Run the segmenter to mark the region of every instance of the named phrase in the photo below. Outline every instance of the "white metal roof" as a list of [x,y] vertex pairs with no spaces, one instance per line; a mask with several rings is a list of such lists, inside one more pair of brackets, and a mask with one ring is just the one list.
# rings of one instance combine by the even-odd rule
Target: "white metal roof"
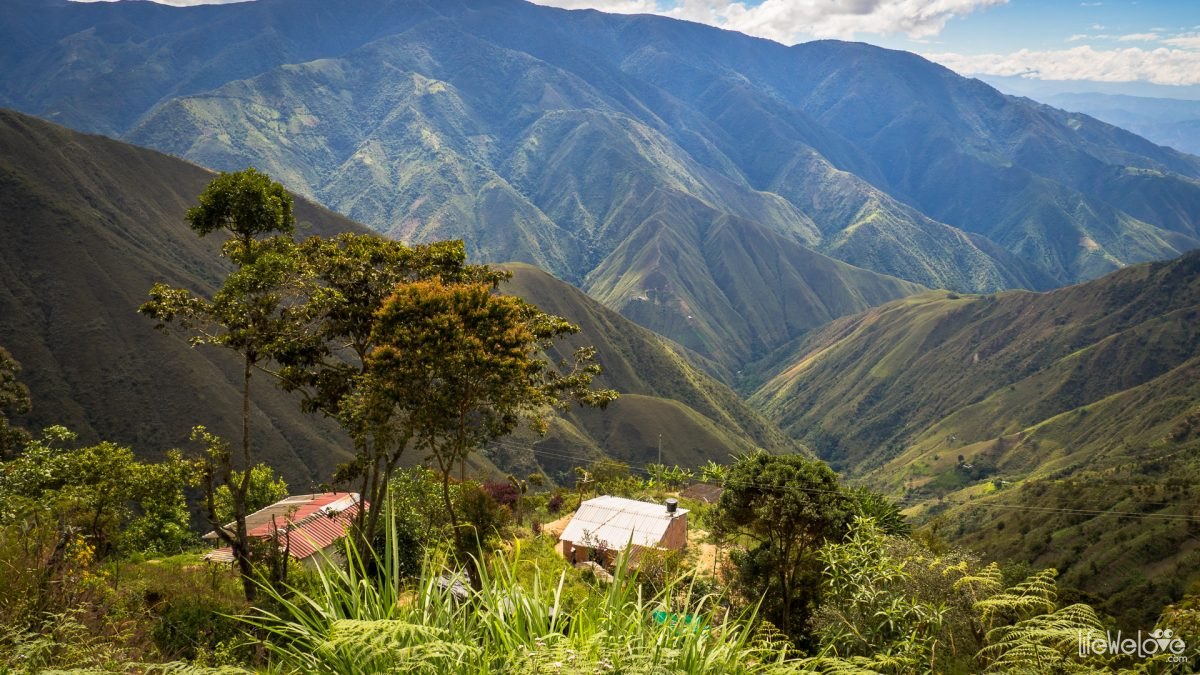
[[560,540],[582,543],[586,541],[602,542],[611,550],[622,550],[631,542],[635,546],[650,547],[658,546],[672,520],[687,513],[687,509],[678,508],[673,515],[667,512],[665,504],[645,502],[606,495],[585,501],[560,536]]

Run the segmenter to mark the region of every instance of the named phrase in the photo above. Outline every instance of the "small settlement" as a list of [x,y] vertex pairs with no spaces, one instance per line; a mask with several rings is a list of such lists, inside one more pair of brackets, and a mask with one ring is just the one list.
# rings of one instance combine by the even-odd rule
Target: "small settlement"
[[[326,561],[343,562],[343,557],[334,544],[345,535],[360,507],[360,495],[353,492],[333,492],[291,496],[247,516],[247,528],[250,538],[262,540],[275,539],[292,558],[313,569]],[[233,562],[232,548],[222,547],[209,552],[203,558],[210,562]],[[203,536],[204,540],[219,541],[218,533],[211,531]],[[224,526],[231,531],[234,527],[234,522]]]
[[629,558],[635,562],[643,549],[683,550],[687,543],[687,509],[679,509],[675,499],[668,499],[664,505],[605,495],[584,501],[559,538],[559,552],[572,564],[592,561],[607,567],[612,566],[621,552],[632,546]]

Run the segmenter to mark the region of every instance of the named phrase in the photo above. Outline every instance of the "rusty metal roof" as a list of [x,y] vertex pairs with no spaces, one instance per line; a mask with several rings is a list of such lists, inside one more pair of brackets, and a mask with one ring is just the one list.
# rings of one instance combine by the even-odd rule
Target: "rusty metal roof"
[[681,508],[672,513],[668,513],[665,504],[645,502],[607,495],[584,501],[559,538],[573,543],[602,542],[609,550],[622,550],[631,543],[636,546],[654,547],[659,545],[673,519],[683,516],[689,511]]
[[[277,533],[286,539],[290,555],[297,559],[304,559],[329,546],[344,535],[360,508],[358,493],[323,493],[289,497],[247,517],[247,531],[251,538],[266,539]],[[232,552],[227,546],[210,552],[203,557],[208,561],[228,562],[233,560]],[[214,531],[204,536],[211,539],[217,536]]]

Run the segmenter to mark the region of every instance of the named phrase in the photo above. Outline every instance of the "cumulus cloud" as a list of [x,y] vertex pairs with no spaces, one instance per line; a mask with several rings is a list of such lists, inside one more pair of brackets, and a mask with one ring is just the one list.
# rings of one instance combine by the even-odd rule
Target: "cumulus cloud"
[[595,9],[611,13],[625,14],[646,13],[655,13],[659,10],[655,0],[553,0],[535,3],[567,9]]
[[1200,34],[1184,34],[1165,39],[1161,42],[1168,45],[1179,48],[1200,50]]
[[1138,48],[1098,50],[1086,45],[1064,50],[1037,51],[1025,49],[1009,54],[966,55],[953,53],[927,53],[923,55],[960,73],[970,75],[978,74],[1004,76],[1018,75],[1029,78],[1047,80],[1086,80],[1110,82],[1144,81],[1167,85],[1189,85],[1200,84],[1200,52],[1182,49],[1158,48],[1150,50]]
[[712,25],[790,44],[812,37],[852,38],[857,34],[888,34],[903,33],[915,39],[925,39],[938,35],[951,18],[965,16],[975,11],[1004,3],[1009,0],[767,0],[755,5],[733,0],[671,0],[658,3],[653,0],[532,0],[540,4],[569,8],[587,7],[612,12],[646,12]]
[[1151,32],[1146,33],[1137,33],[1122,35],[1117,38],[1118,40],[1123,42],[1138,41],[1157,41],[1160,37],[1157,33]]

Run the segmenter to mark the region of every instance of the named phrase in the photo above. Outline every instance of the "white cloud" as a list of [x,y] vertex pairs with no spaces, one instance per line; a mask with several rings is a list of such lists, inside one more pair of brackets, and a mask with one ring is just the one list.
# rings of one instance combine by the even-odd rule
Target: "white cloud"
[[1090,37],[1086,34],[1076,34],[1067,38],[1067,42],[1072,42],[1084,40]]
[[1157,41],[1160,37],[1157,33],[1151,32],[1146,33],[1137,33],[1122,35],[1117,38],[1118,40],[1123,42],[1138,41]]
[[1112,82],[1144,81],[1167,85],[1187,85],[1200,84],[1200,52],[1177,49],[1159,48],[1150,50],[1138,48],[1098,50],[1086,45],[1064,50],[1037,51],[1024,49],[1010,54],[967,55],[951,53],[926,53],[925,57],[966,75],[984,74],[1002,76],[1018,75],[1032,79],[1053,80],[1086,80]]
[[1100,24],[1092,24],[1090,29],[1097,30],[1105,30],[1107,26]]
[[925,39],[938,35],[951,18],[965,16],[977,10],[1007,3],[1008,0],[765,0],[757,5],[735,0],[674,0],[658,6],[655,0],[533,0],[540,4],[569,8],[588,7],[605,11],[648,12],[712,25],[790,44],[811,37],[829,37],[852,38],[859,33],[878,34],[903,33],[914,39]]
[[1200,49],[1200,34],[1191,33],[1189,34],[1184,34],[1165,39],[1161,42],[1168,45],[1184,49]]
[[1103,2],[1086,2],[1080,2],[1080,6],[1085,7],[1098,7],[1103,5]]
[[623,14],[646,13],[656,13],[658,9],[656,0],[549,0],[535,3],[567,9],[597,9],[605,12]]

